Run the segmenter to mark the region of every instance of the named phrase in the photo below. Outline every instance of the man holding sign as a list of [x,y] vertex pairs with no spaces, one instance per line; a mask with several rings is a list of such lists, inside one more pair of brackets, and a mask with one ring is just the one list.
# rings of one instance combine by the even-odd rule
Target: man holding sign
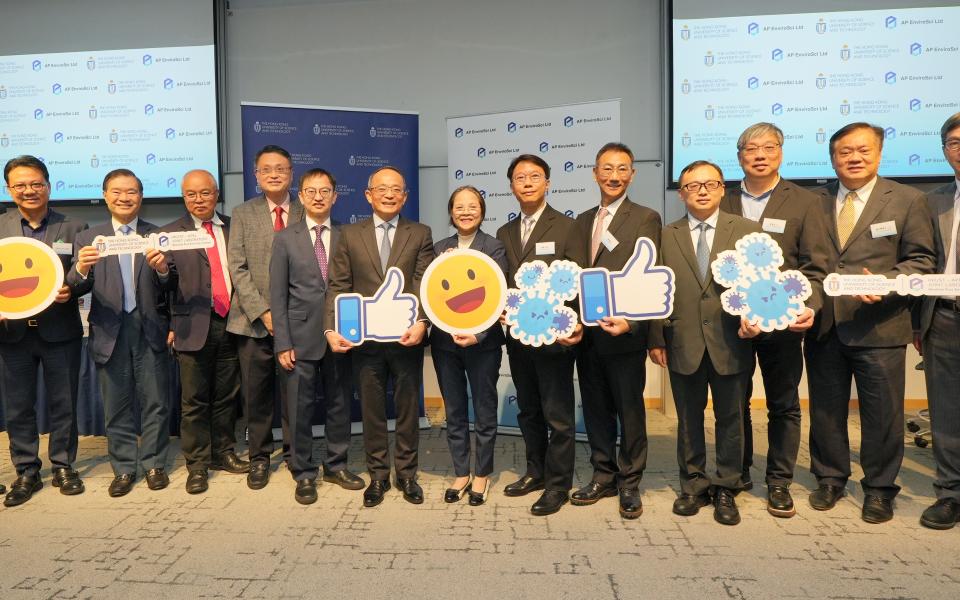
[[[353,369],[362,405],[363,433],[367,465],[372,480],[364,493],[364,506],[372,507],[381,503],[385,493],[390,487],[390,472],[386,409],[386,388],[388,379],[392,374],[396,417],[395,464],[397,483],[407,501],[416,504],[423,503],[423,492],[416,480],[418,443],[419,399],[422,380],[423,348],[427,325],[423,311],[417,311],[417,321],[396,332],[396,319],[378,317],[393,311],[376,309],[382,304],[407,304],[397,297],[402,293],[418,295],[422,276],[435,255],[430,228],[399,216],[408,194],[403,175],[394,167],[384,166],[370,176],[365,194],[373,210],[372,218],[344,226],[331,263],[326,301],[325,332],[330,351],[341,353],[353,351]],[[364,297],[376,296],[375,300],[362,302],[359,307],[366,321],[365,330],[372,337],[392,338],[399,333],[397,341],[363,341],[355,345],[338,332],[336,298],[342,293],[357,293]]]

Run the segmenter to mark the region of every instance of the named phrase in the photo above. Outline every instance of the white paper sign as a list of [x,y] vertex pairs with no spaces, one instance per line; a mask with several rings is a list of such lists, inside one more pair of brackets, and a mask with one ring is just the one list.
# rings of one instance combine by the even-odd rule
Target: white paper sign
[[832,297],[852,295],[884,295],[894,292],[900,295],[921,296],[960,296],[960,275],[930,274],[899,275],[893,279],[879,274],[863,275],[832,273],[824,279],[824,289],[826,294]]
[[100,256],[143,253],[151,249],[155,249],[165,252],[173,250],[202,249],[213,247],[215,243],[213,237],[203,231],[194,230],[159,233],[154,232],[146,236],[131,235],[97,236],[92,243],[98,251]]

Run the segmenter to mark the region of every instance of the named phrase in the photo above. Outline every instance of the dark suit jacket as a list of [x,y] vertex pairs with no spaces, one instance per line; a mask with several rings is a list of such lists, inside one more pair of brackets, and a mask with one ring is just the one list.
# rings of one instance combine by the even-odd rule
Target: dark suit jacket
[[[895,278],[899,274],[932,273],[937,265],[932,221],[924,194],[918,190],[880,177],[877,182],[845,246],[839,247],[836,219],[837,195],[839,184],[835,182],[818,190],[829,237],[827,271],[843,274],[862,274],[864,266],[873,273]],[[824,297],[824,305],[810,334],[821,340],[835,327],[840,341],[846,345],[866,347],[892,347],[912,343],[912,330],[909,312],[910,298],[891,293],[873,305],[863,304],[851,296]],[[891,221],[896,225],[895,235],[873,238],[870,226]]]
[[[661,242],[661,261],[673,270],[677,279],[673,311],[668,319],[652,322],[651,327],[651,347],[663,347],[667,348],[668,366],[671,371],[684,375],[692,374],[699,368],[705,349],[718,374],[730,375],[749,370],[753,365],[752,341],[739,338],[740,317],[723,312],[719,296],[727,289],[714,280],[709,269],[706,283],[700,281],[695,249],[692,242],[688,218],[684,217],[664,227]],[[735,249],[735,242],[748,233],[760,231],[760,226],[751,220],[720,211],[710,255],[711,264],[720,251]]]
[[[326,312],[323,330],[335,330],[335,299],[341,293],[355,292],[365,297],[373,296],[384,280],[384,271],[381,266],[373,217],[354,224],[342,225],[341,235],[331,262],[329,272],[329,286],[326,298]],[[412,221],[400,216],[386,267],[397,267],[403,272],[405,281],[403,292],[415,294],[419,299],[421,279],[434,254],[431,231],[428,226]],[[363,344],[353,351],[366,351],[372,344]],[[422,307],[419,312],[419,319],[426,319]]]
[[[954,215],[954,199],[957,188],[956,180],[928,193],[927,198],[929,208],[932,214],[932,225],[934,232],[936,252],[936,273],[943,273],[946,266],[946,253],[953,250],[950,245]],[[922,336],[926,334],[932,321],[937,296],[924,296],[920,302],[915,302],[913,307],[914,319],[913,328]]]
[[[602,267],[614,272],[622,269],[633,252],[636,240],[641,237],[650,238],[659,249],[662,225],[660,214],[650,209],[636,204],[625,197],[607,230],[619,242],[612,252],[601,243],[594,263],[589,263],[595,216],[600,208],[596,206],[582,213],[577,217],[574,229],[577,241],[576,251],[579,255],[577,262],[584,267]],[[601,354],[616,354],[630,352],[645,352],[647,348],[647,336],[650,321],[631,321],[631,333],[618,336],[612,336],[597,326],[584,327],[586,347],[595,349]]]
[[[491,257],[500,267],[505,274],[508,269],[504,246],[502,242],[478,229],[476,236],[471,244],[470,249],[479,251]],[[503,327],[500,323],[496,323],[487,330],[476,335],[478,343],[470,348],[477,350],[488,350],[498,348],[504,344],[504,336]],[[460,349],[454,342],[450,334],[436,327],[432,327],[430,335],[430,344],[437,349],[452,351]],[[456,234],[439,241],[433,246],[437,257],[449,249],[458,249],[458,236]]]
[[[73,293],[66,303],[54,303],[33,318],[37,321],[37,332],[44,341],[56,343],[80,338],[84,335],[78,308],[78,295]],[[67,216],[48,209],[47,226],[43,241],[52,247],[55,242],[73,243],[78,233],[88,228],[86,223],[74,220]],[[27,328],[26,319],[6,319],[0,325],[0,343],[16,343],[22,339]],[[22,237],[21,214],[16,208],[0,216],[0,239],[11,237]],[[72,256],[59,255],[64,266],[65,275],[70,269]]]
[[[171,270],[171,280],[169,284],[171,291],[170,305],[171,327],[175,335],[174,347],[177,351],[192,352],[199,351],[206,342],[211,316],[211,302],[212,294],[210,264],[208,250],[202,249],[172,251],[167,253],[167,260]],[[166,232],[183,231],[195,231],[194,219],[188,214],[160,229]],[[223,229],[224,240],[228,245],[230,218],[217,213],[224,224]],[[223,264],[224,276],[229,277],[228,265]]]
[[[783,269],[796,269],[801,271],[811,283],[812,293],[805,305],[818,312],[823,305],[822,283],[826,273],[828,247],[827,226],[816,194],[791,182],[781,178],[768,200],[760,219],[760,227],[775,239],[783,251],[784,261]],[[742,216],[742,191],[738,183],[727,187],[719,209],[734,215]],[[784,231],[780,234],[765,224],[765,219],[777,219],[785,221]]]
[[[102,257],[91,269],[85,280],[72,265],[65,280],[77,297],[93,290],[89,320],[89,333],[88,350],[96,363],[102,365],[106,363],[112,355],[122,322],[123,312],[123,285],[118,255]],[[171,278],[162,284],[157,274],[146,262],[143,254],[136,254],[133,273],[136,281],[136,310],[140,315],[143,334],[150,347],[157,353],[166,350],[166,340],[169,329],[169,320],[166,296]],[[109,222],[84,231],[77,236],[74,245],[74,266],[80,248],[91,245],[97,235],[111,236],[115,234],[112,223]],[[158,230],[156,226],[138,218],[137,234],[142,236]]]
[[[295,349],[297,359],[316,360],[323,358],[327,346],[324,334],[323,320],[328,282],[322,277],[310,233],[305,219],[278,233],[274,238],[272,255],[270,263],[270,304],[272,308],[274,328],[274,348],[277,353],[291,349]],[[333,222],[330,234],[330,247],[326,248],[328,258],[334,255],[340,240],[340,225]],[[330,265],[328,260],[328,278],[330,274]]]

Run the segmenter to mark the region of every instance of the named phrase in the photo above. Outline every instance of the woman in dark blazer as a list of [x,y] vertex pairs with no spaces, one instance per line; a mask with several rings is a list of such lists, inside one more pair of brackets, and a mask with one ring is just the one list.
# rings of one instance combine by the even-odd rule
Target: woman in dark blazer
[[[458,502],[466,493],[472,507],[485,503],[489,489],[489,476],[493,468],[493,455],[498,422],[498,402],[497,383],[502,354],[501,348],[505,340],[502,325],[496,323],[488,329],[475,335],[452,335],[433,326],[430,336],[433,361],[445,405],[448,443],[453,462],[456,479],[443,498],[448,503]],[[470,185],[454,190],[448,202],[448,212],[457,233],[436,243],[434,247],[437,254],[456,249],[467,248],[482,252],[494,259],[506,274],[507,268],[504,245],[499,240],[479,230],[485,215],[485,202],[479,191]],[[471,480],[470,459],[471,448],[468,418],[468,380],[473,403],[476,440],[474,476]]]

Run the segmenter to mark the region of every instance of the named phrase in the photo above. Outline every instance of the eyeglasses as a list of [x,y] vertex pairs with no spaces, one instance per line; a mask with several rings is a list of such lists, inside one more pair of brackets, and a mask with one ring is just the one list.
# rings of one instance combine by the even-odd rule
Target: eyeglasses
[[391,193],[394,195],[399,195],[403,194],[406,190],[402,187],[398,186],[378,186],[373,188],[369,188],[369,190],[377,194],[382,196]]
[[960,139],[951,139],[944,144],[944,148],[949,151],[955,153],[960,151]]
[[10,189],[20,194],[24,193],[28,187],[33,191],[38,192],[44,190],[48,185],[44,182],[33,182],[29,184],[22,183],[18,183],[11,186],[6,186]]
[[699,193],[700,190],[704,188],[709,191],[717,191],[723,184],[723,182],[716,180],[711,180],[704,182],[691,182],[681,186],[681,189],[689,193]]
[[754,145],[742,147],[741,152],[747,156],[753,156],[762,152],[765,155],[772,155],[780,149],[781,145],[772,143],[761,146]]
[[256,169],[256,173],[268,176],[274,174],[280,175],[284,175],[290,173],[292,169],[289,167],[265,167]]
[[319,196],[320,198],[329,197],[333,194],[334,190],[328,187],[323,188],[305,188],[300,190],[303,195],[307,198],[312,199]]
[[519,174],[514,176],[512,180],[513,182],[518,184],[522,184],[528,181],[532,184],[538,184],[546,178],[542,174],[536,173],[530,174]]
[[611,177],[615,173],[623,178],[633,172],[631,168],[625,165],[620,165],[616,167],[609,165],[605,165],[599,169],[599,173],[606,178]]
[[212,198],[216,195],[216,190],[203,190],[199,192],[193,191],[184,192],[183,196],[184,198],[191,201],[196,200],[198,197],[203,200],[208,200]]

